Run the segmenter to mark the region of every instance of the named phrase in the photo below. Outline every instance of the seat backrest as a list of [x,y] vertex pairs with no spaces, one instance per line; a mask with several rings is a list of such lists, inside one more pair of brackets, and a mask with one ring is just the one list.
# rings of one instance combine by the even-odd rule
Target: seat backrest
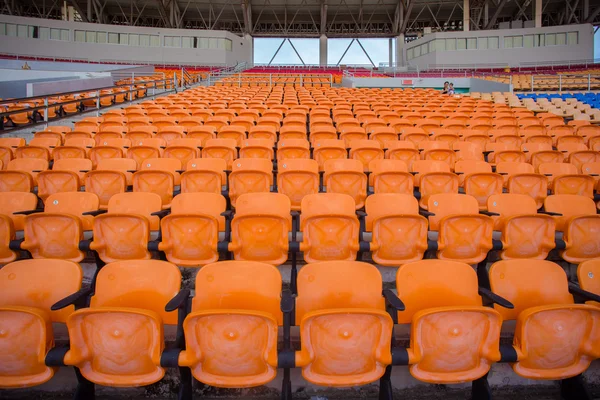
[[48,161],[43,159],[31,158],[18,158],[10,161],[6,168],[7,170],[18,171],[23,171],[27,172],[47,170],[49,165]]
[[422,174],[432,172],[450,172],[450,166],[446,162],[435,160],[418,160],[413,162],[411,167],[412,171]]
[[423,260],[399,266],[396,276],[396,286],[399,298],[404,302],[406,309],[398,314],[398,323],[403,324],[411,323],[414,314],[422,310],[439,307],[456,306],[482,306],[481,298],[478,294],[478,286],[477,275],[472,267],[467,264],[459,262],[442,260]]
[[504,193],[502,194],[495,194],[490,196],[487,201],[487,207],[490,212],[498,213],[501,217],[505,218],[517,215],[525,215],[530,214],[535,215],[537,212],[537,206],[535,200],[530,196],[523,194],[516,194]]
[[368,196],[365,203],[366,219],[366,231],[372,231],[373,221],[379,218],[391,215],[418,215],[419,210],[419,206],[418,202],[414,196],[407,194],[385,193],[381,193]]
[[175,265],[165,261],[153,260],[128,260],[109,263],[98,272],[94,294],[91,300],[90,307],[122,307],[143,309],[152,311],[160,315],[165,324],[177,324],[177,311],[165,312],[165,305],[179,292],[181,280],[181,273]]
[[363,165],[361,161],[353,159],[332,159],[324,161],[324,170],[326,175],[331,173],[338,172],[352,172],[363,173]]
[[313,216],[334,215],[342,215],[355,216],[355,202],[353,198],[346,194],[332,193],[307,194],[302,200],[301,205],[301,223],[303,224],[306,219]]
[[255,171],[257,170],[265,173],[272,174],[273,166],[272,162],[270,160],[261,158],[237,158],[233,163],[232,168],[232,172],[249,170],[250,171]]
[[457,161],[454,165],[454,170],[457,174],[461,172],[465,175],[481,172],[492,172],[492,166],[484,161],[466,160]]
[[205,144],[205,148],[210,147],[226,147],[235,150],[237,143],[235,139],[225,138],[218,138],[214,139],[208,139]]
[[452,215],[479,215],[479,208],[477,200],[473,197],[469,195],[450,193],[433,194],[428,200],[428,211],[433,213],[435,215],[429,216],[430,230],[438,230],[440,221],[444,217]]
[[88,159],[82,158],[68,158],[64,159],[55,160],[53,166],[53,171],[70,171],[78,173],[82,171],[88,171],[92,170],[92,161]]
[[555,176],[571,174],[577,174],[578,172],[576,166],[572,164],[562,163],[543,163],[539,165],[539,173],[542,174]]
[[135,160],[128,158],[110,158],[99,160],[96,170],[102,170],[119,171],[125,173],[128,171],[134,171],[138,168]]
[[376,174],[387,172],[408,172],[408,168],[407,163],[401,160],[385,159],[376,159],[369,162],[369,170],[371,171],[371,175]]
[[549,195],[544,201],[544,207],[545,211],[560,213],[563,216],[556,216],[557,220],[556,231],[563,231],[567,228],[567,224],[570,219],[577,216],[590,215],[596,215],[596,205],[593,200],[585,196],[567,194]]
[[298,289],[298,296],[296,300],[296,324],[299,324],[307,313],[314,311],[334,309],[363,308],[385,310],[382,294],[382,278],[376,267],[368,263],[352,261],[325,261],[306,265],[300,270],[297,281]]
[[153,137],[154,138],[144,138],[135,140],[131,142],[132,147],[139,146],[144,146],[156,148],[158,149],[162,147],[166,147],[166,143],[167,144],[165,140],[161,138],[157,138]]
[[515,320],[521,312],[529,308],[546,305],[573,304],[573,298],[568,289],[568,280],[565,271],[558,265],[550,261],[533,259],[521,260],[515,259],[499,261],[493,264],[489,271],[490,287],[493,292],[506,299],[514,305],[514,309],[508,309],[497,305],[493,306],[502,316],[504,320]]
[[267,215],[276,216],[291,220],[290,214],[291,208],[290,200],[287,195],[276,193],[247,193],[239,196],[236,202],[236,216],[255,215]]
[[502,174],[510,175],[519,174],[530,173],[534,173],[534,168],[531,164],[523,162],[502,162],[497,164],[496,168],[496,172]]
[[278,166],[278,173],[280,174],[287,171],[300,172],[309,172],[318,175],[318,165],[317,161],[310,159],[284,159]]
[[52,194],[46,199],[44,212],[53,213],[59,213],[80,216],[85,212],[99,210],[99,200],[96,194],[84,192],[61,192]]
[[196,275],[195,297],[192,302],[193,311],[210,310],[242,310],[261,311],[271,314],[277,321],[280,326],[284,320],[280,308],[280,303],[282,284],[281,274],[277,268],[271,265],[259,262],[249,261],[223,261],[203,266]]
[[150,158],[145,160],[141,163],[140,170],[158,170],[169,171],[175,173],[182,169],[181,160],[174,158]]
[[37,308],[48,312],[52,322],[66,322],[66,318],[74,311],[73,305],[58,311],[50,311],[51,305],[80,290],[83,276],[82,268],[76,262],[56,259],[31,259],[18,261],[5,265],[0,271],[0,306],[20,306]]
[[136,214],[145,216],[151,220],[151,213],[161,210],[162,203],[161,198],[158,194],[146,192],[128,192],[113,195],[110,199],[108,206],[109,213],[113,213]]
[[578,265],[577,274],[580,287],[585,290],[596,294],[600,295],[600,259],[595,259],[593,260],[586,261]]

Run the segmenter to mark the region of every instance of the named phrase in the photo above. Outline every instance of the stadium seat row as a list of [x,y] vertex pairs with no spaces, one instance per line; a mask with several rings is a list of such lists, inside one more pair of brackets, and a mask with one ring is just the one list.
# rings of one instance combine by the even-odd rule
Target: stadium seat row
[[49,195],[43,208],[37,208],[37,197],[31,193],[3,191],[0,195],[1,251],[3,263],[15,261],[20,250],[26,250],[34,258],[59,258],[78,262],[84,259],[90,249],[104,262],[152,258],[161,253],[168,260],[182,266],[200,266],[233,256],[235,260],[258,261],[280,266],[290,260],[295,266],[296,253],[301,253],[306,263],[333,260],[362,260],[367,252],[375,263],[387,266],[396,266],[425,258],[428,250],[439,259],[459,261],[474,264],[485,262],[491,250],[500,250],[501,259],[545,259],[551,250],[558,249],[563,260],[574,264],[600,257],[600,218],[592,199],[575,195],[551,195],[544,200],[544,211],[538,211],[534,199],[522,194],[494,194],[487,199],[486,210],[480,209],[477,200],[470,195],[446,193],[429,195],[425,210],[419,208],[419,202],[410,194],[375,194],[366,198],[364,212],[358,210],[352,197],[342,193],[305,194],[295,211],[289,197],[280,193],[245,193],[231,201],[236,209],[227,209],[226,199],[218,193],[185,193],[175,196],[167,209],[158,194],[146,192],[121,193],[111,196],[106,209],[100,209],[99,197],[92,193],[66,192]]
[[[282,288],[282,277],[275,267],[260,262],[228,261],[205,265],[196,276],[194,297],[188,289],[180,290],[181,272],[171,263],[155,260],[118,261],[102,267],[90,288],[81,288],[82,270],[78,264],[63,260],[25,260],[12,263],[0,269],[0,322],[2,341],[0,388],[36,386],[50,380],[60,365],[78,368],[78,398],[92,398],[94,384],[118,387],[148,385],[163,379],[166,368],[180,368],[180,399],[192,399],[191,375],[200,382],[216,387],[241,388],[263,385],[276,379],[278,369],[284,369],[282,399],[291,398],[290,368],[301,368],[304,379],[316,385],[335,387],[359,386],[380,380],[380,399],[392,400],[390,376],[392,365],[408,365],[412,376],[422,381],[440,384],[472,382],[484,385],[492,363],[509,362],[517,375],[531,379],[566,379],[582,374],[599,355],[600,294],[600,261],[583,262],[578,268],[579,286],[570,282],[560,266],[545,260],[503,260],[477,273],[469,265],[452,261],[426,260],[403,265],[396,273],[396,292],[382,288],[381,276],[373,265],[350,261],[329,261],[304,266],[298,275],[297,297]],[[53,347],[52,323],[67,323],[69,347]],[[395,324],[410,324],[410,344],[403,348],[393,343]],[[499,344],[502,321],[517,320],[513,345]],[[165,349],[164,328],[177,325],[176,347]],[[291,340],[291,326],[299,326],[299,345]],[[489,287],[479,286],[477,274],[489,280]],[[589,304],[575,303],[573,295]]]

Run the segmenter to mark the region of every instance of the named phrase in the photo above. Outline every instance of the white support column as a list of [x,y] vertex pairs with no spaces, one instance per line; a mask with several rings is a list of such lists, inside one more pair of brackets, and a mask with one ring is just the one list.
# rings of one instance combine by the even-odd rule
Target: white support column
[[469,31],[470,23],[470,0],[463,0],[463,31]]
[[396,39],[396,66],[403,66],[405,65],[404,58],[404,54],[405,36],[404,34],[400,34]]
[[392,67],[393,65],[394,60],[393,47],[393,40],[391,37],[389,40],[389,48],[388,52],[389,58],[389,67]]
[[319,42],[319,65],[322,66],[326,66],[328,63],[328,39],[326,35],[322,34],[320,37]]
[[535,23],[535,27],[537,28],[541,28],[542,26],[542,0],[535,0],[535,19],[534,17]]
[[245,35],[244,33],[244,46],[248,46],[250,48],[248,49],[249,53],[248,62],[253,65],[254,63],[253,41],[253,36],[250,36],[252,35],[246,33]]

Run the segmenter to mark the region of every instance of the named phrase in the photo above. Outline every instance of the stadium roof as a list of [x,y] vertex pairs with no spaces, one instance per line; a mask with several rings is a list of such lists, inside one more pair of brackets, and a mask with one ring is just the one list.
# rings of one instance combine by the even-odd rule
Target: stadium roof
[[[111,24],[175,28],[227,30],[240,35],[247,34],[257,37],[318,37],[323,34],[331,38],[340,37],[393,37],[403,33],[409,38],[423,32],[426,27],[434,31],[462,30],[464,0],[67,0],[67,4],[74,7],[77,19],[84,21]],[[470,30],[489,29],[497,28],[500,23],[510,21],[533,21],[536,0],[469,0]],[[600,25],[600,6],[596,0],[542,0],[542,26],[548,26],[587,22]],[[2,0],[0,13],[25,16],[61,19],[61,0]]]

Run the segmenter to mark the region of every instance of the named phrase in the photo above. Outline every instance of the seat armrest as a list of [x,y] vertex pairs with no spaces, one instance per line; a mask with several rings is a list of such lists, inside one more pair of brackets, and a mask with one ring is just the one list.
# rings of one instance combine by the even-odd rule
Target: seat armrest
[[92,288],[83,288],[76,292],[60,300],[51,306],[51,311],[57,311],[65,308],[68,306],[73,305],[79,308],[79,306],[83,307],[86,305],[85,303],[88,297],[92,292]]
[[505,308],[514,309],[514,305],[506,299],[494,293],[490,290],[479,286],[478,290],[478,294],[482,297],[493,303],[497,304]]

